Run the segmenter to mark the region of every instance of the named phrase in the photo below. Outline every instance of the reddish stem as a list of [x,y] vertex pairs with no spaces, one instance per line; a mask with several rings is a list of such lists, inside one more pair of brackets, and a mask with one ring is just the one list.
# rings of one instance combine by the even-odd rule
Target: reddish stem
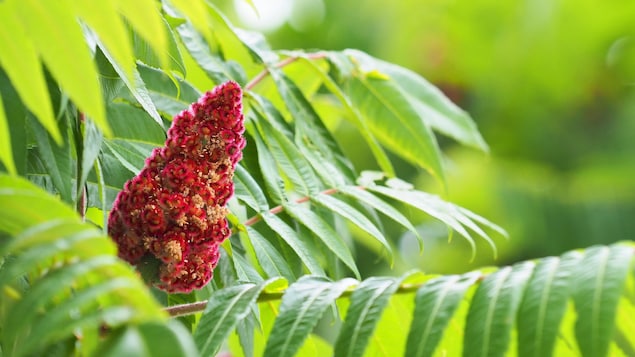
[[[296,56],[288,57],[272,66],[275,68],[282,68],[292,63],[301,58],[316,59],[321,59],[326,57],[328,55],[324,52],[317,52],[315,53],[307,54],[303,56]],[[253,78],[250,82],[245,85],[244,90],[250,90],[254,87],[265,78],[271,71],[267,68],[266,68]]]
[[[249,226],[253,225],[259,222],[263,217],[259,214],[246,220],[242,225]],[[281,213],[285,208],[281,205],[269,209],[269,213],[276,214]],[[321,194],[332,195],[338,192],[338,189],[334,188],[330,188],[319,193]],[[295,203],[298,204],[304,203],[310,201],[310,196],[305,196],[295,200]]]

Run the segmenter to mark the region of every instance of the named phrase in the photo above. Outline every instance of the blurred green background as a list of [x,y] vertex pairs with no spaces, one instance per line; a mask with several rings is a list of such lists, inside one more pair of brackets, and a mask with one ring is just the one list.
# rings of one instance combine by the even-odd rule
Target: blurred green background
[[[464,148],[445,138],[439,138],[445,153],[450,191],[445,197],[503,226],[510,234],[510,240],[496,239],[499,255],[496,260],[485,244],[480,245],[476,260],[469,263],[469,247],[457,236],[448,244],[445,227],[424,222],[420,227],[426,241],[424,254],[419,256],[414,239],[407,234],[395,240],[404,254],[396,269],[417,267],[430,272],[448,273],[459,272],[490,264],[501,265],[521,260],[560,253],[567,250],[635,238],[635,49],[635,2],[615,0],[424,0],[383,1],[301,0],[253,0],[261,15],[259,18],[244,0],[224,0],[220,5],[236,26],[265,32],[274,49],[333,49],[356,48],[416,71],[437,85],[456,103],[471,114],[491,149],[490,156]],[[338,130],[344,149],[354,157],[358,169],[376,169],[371,156],[343,121]],[[426,190],[443,194],[427,174],[401,163],[397,168],[399,176]],[[367,274],[386,273],[387,265],[375,254],[360,246],[360,265]]]

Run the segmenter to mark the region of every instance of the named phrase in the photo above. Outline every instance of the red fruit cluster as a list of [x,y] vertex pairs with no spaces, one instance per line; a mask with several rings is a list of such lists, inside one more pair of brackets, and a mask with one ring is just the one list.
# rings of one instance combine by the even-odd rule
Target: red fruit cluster
[[235,165],[242,157],[242,150],[245,146],[241,88],[234,82],[227,82],[206,93],[196,102],[175,117],[167,134],[165,146],[154,150],[140,173],[125,184],[115,201],[108,222],[109,233],[117,244],[119,256],[132,264],[138,264],[144,256],[151,254],[160,262],[158,287],[169,292],[188,292],[202,287],[209,282],[219,258],[219,245],[231,235],[226,218],[228,211],[225,205],[233,193],[233,177]]

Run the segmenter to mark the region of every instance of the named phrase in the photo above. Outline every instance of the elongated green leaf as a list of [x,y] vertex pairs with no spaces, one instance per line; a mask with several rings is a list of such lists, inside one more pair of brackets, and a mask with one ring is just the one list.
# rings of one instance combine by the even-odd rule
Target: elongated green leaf
[[258,124],[262,133],[262,137],[266,144],[269,151],[281,170],[291,181],[298,192],[304,195],[313,195],[318,193],[321,185],[319,180],[312,168],[302,155],[287,137],[278,131],[273,129],[265,120],[260,120]]
[[67,138],[64,142],[62,146],[58,146],[48,132],[32,118],[31,123],[38,147],[39,158],[41,158],[44,165],[62,199],[68,203],[72,202],[72,187],[70,178],[74,177],[71,160],[70,145]]
[[72,1],[74,10],[78,17],[96,33],[101,41],[111,54],[113,58],[119,65],[126,77],[132,81],[133,69],[135,65],[135,60],[128,31],[125,26],[120,16],[117,12],[115,1]]
[[427,170],[435,177],[445,184],[445,180],[440,153],[436,139],[428,126],[421,120],[416,111],[399,90],[396,84],[383,78],[376,78],[369,76],[365,78],[351,78],[343,86],[344,90],[355,107],[359,110],[366,120],[371,131],[388,149],[407,160]]
[[344,187],[339,187],[338,190],[344,194],[368,205],[395,221],[413,233],[417,238],[420,244],[420,248],[423,249],[423,240],[415,228],[406,217],[393,207],[369,192],[361,188],[353,186],[348,186]]
[[472,258],[474,257],[475,251],[475,244],[471,234],[464,228],[467,227],[475,231],[488,242],[496,255],[496,247],[487,234],[479,228],[471,218],[465,215],[459,207],[449,202],[444,201],[437,196],[420,191],[396,189],[373,185],[367,189],[382,194],[412,206],[420,210],[441,221],[464,237],[472,247]]
[[196,0],[192,1],[188,0],[171,0],[170,3],[190,21],[199,33],[203,34],[208,40],[211,40],[211,34],[209,26],[210,19],[209,21],[208,9],[204,1]]
[[584,356],[603,356],[607,354],[610,341],[613,335],[618,301],[624,285],[625,279],[630,267],[626,262],[630,262],[633,257],[634,250],[617,245],[610,247],[595,247],[587,249],[575,272],[573,297],[578,315],[575,327],[577,342]]
[[2,97],[0,95],[0,160],[9,173],[13,174],[13,175],[17,174],[17,169],[13,158],[13,154],[12,150],[10,132],[8,122],[6,118],[5,113]]
[[395,176],[394,169],[388,157],[374,135],[370,130],[366,122],[357,108],[353,106],[350,100],[343,91],[331,77],[312,60],[302,57],[301,60],[307,63],[320,77],[323,81],[324,86],[337,97],[349,114],[346,118],[352,121],[366,142],[374,156],[380,168],[389,176]]
[[108,208],[113,206],[108,204],[107,197],[107,188],[104,181],[102,167],[101,162],[99,158],[97,158],[94,163],[94,170],[96,178],[97,184],[97,195],[98,199],[91,199],[90,190],[90,185],[88,191],[89,205],[97,206],[102,212],[103,218],[100,226],[103,227],[105,233],[108,233]]
[[118,357],[124,356],[137,357],[170,356],[199,356],[198,351],[191,338],[189,332],[178,321],[170,321],[166,324],[160,324],[155,322],[151,322],[125,327],[113,332],[113,336],[108,340],[100,344],[95,355]]
[[440,277],[427,282],[418,290],[415,301],[416,305],[407,343],[406,356],[432,356],[442,336],[454,313],[466,292],[476,281],[481,276],[477,271],[460,276],[453,275]]
[[286,196],[284,190],[284,182],[277,170],[275,161],[271,154],[268,150],[263,140],[257,132],[251,120],[245,124],[247,131],[254,140],[257,149],[258,157],[258,165],[262,173],[262,176],[265,182],[265,186],[269,195],[275,203],[280,203],[284,200],[286,200]]
[[271,277],[283,277],[290,281],[295,281],[295,276],[286,261],[267,239],[254,229],[250,227],[246,227],[249,238],[254,248],[255,254],[263,270]]
[[265,349],[264,356],[280,357],[287,356],[294,356],[326,310],[345,290],[358,282],[353,279],[344,279],[337,282],[331,282],[324,278],[319,277],[305,276],[289,287],[283,296],[278,317],[275,322]]
[[22,102],[19,97],[2,68],[0,68],[0,95],[2,98],[4,110],[1,115],[5,115],[6,122],[9,136],[7,138],[6,144],[10,144],[11,148],[8,152],[3,152],[3,156],[10,152],[16,169],[18,174],[26,176],[27,160],[28,151],[27,142],[27,109]]
[[14,8],[18,13],[27,34],[39,53],[43,61],[64,91],[82,111],[91,117],[107,136],[111,134],[105,115],[105,110],[97,75],[97,71],[74,13],[68,10],[72,8],[67,0],[52,2],[42,2],[35,0],[20,1]]
[[94,346],[99,336],[90,333],[105,325],[114,328],[131,322],[160,321],[163,316],[158,305],[135,273],[115,256],[116,248],[112,241],[91,225],[83,223],[73,210],[26,180],[0,174],[0,231],[7,233],[0,253],[3,258],[3,268],[0,272],[0,285],[5,293],[11,292],[12,299],[0,299],[3,313],[0,317],[0,325],[13,327],[0,330],[3,353],[14,355],[41,355],[51,350],[51,346],[61,341],[67,340],[80,330],[86,332],[82,346]]
[[162,17],[154,0],[142,0],[136,1],[116,0],[118,11],[124,16],[135,31],[138,34],[148,43],[159,57],[164,67],[169,68],[168,38]]
[[486,277],[481,284],[474,295],[466,321],[463,351],[463,356],[504,356],[508,349],[517,311],[524,288],[534,268],[534,263],[530,262],[517,264],[513,267],[506,267]]
[[345,158],[336,142],[332,136],[328,131],[310,103],[295,83],[294,83],[279,70],[270,69],[270,74],[275,83],[278,90],[295,122],[295,127],[296,131],[295,136],[296,145],[299,147],[298,141],[303,141],[303,145],[317,152],[320,152],[324,160],[331,162],[339,171],[352,180],[355,174],[349,161]]
[[146,85],[149,95],[159,112],[170,118],[186,109],[201,96],[201,93],[189,83],[187,81],[169,76],[163,71],[140,64],[138,66],[139,72]]
[[57,143],[62,143],[62,136],[57,126],[44,75],[37,51],[16,12],[8,3],[4,2],[0,6],[0,28],[0,50],[2,54],[0,58],[0,65],[6,73],[24,103],[51,135]]
[[318,237],[325,245],[333,253],[345,264],[349,267],[358,278],[360,277],[355,261],[349,249],[341,238],[328,223],[314,212],[299,205],[287,203],[283,205],[287,213],[306,227]]
[[561,258],[546,258],[539,261],[527,285],[518,315],[518,356],[548,356],[552,354],[559,333],[559,329],[562,318],[565,313],[570,291],[571,282],[575,269],[580,262],[581,255],[576,253],[566,255]]
[[301,237],[296,234],[292,228],[281,219],[275,215],[268,212],[263,212],[261,215],[265,223],[282,238],[297,255],[312,274],[323,276],[326,275],[320,266],[314,254],[306,243],[302,239]]
[[[17,180],[19,181],[10,180],[6,175],[0,175],[0,198],[3,203],[0,207],[0,229],[10,234],[16,234],[33,224],[41,223],[50,220],[65,218],[75,217],[75,212],[68,206],[62,205],[52,196],[33,192],[32,187],[27,181]],[[56,207],[57,211],[51,210],[51,207]],[[30,205],[22,204],[30,201]]]
[[387,240],[381,232],[367,217],[352,206],[347,203],[327,194],[320,193],[318,195],[311,197],[312,201],[323,206],[348,220],[372,236],[385,248],[388,253],[389,258],[392,265],[392,250]]
[[208,45],[202,37],[194,28],[191,24],[186,23],[177,27],[177,32],[189,54],[205,73],[216,83],[222,83],[232,79],[236,80],[240,83],[246,82],[240,80],[241,75],[237,74],[233,68],[226,63],[218,56],[212,54]]
[[271,279],[257,285],[253,284],[243,284],[222,289],[215,292],[211,295],[206,308],[200,320],[197,328],[194,332],[194,339],[198,348],[203,355],[212,356],[216,354],[224,341],[234,329],[239,321],[245,318],[250,310],[250,306],[254,303],[261,292],[266,286],[276,282],[276,279]]
[[164,28],[163,32],[167,34],[167,46],[165,50],[167,54],[163,56],[168,58],[168,63],[161,63],[162,59],[153,51],[150,44],[139,36],[133,35],[134,51],[136,60],[154,68],[163,68],[167,75],[171,76],[172,72],[176,72],[185,77],[185,67],[173,33],[168,23],[165,18],[161,18],[162,24]]
[[163,145],[165,142],[165,131],[143,110],[124,103],[110,103],[107,107],[107,112],[110,124],[115,138],[127,139],[142,142],[151,143],[157,145]]
[[394,278],[371,277],[360,283],[351,296],[351,303],[346,313],[346,317],[334,347],[334,355],[339,356],[359,356],[363,355],[364,351],[385,307],[393,293],[397,290],[402,279]]
[[378,71],[382,74],[387,75],[390,81],[397,85],[401,93],[408,101],[412,107],[425,122],[436,130],[455,139],[465,145],[488,151],[487,145],[481,136],[469,115],[454,104],[437,88],[412,71],[396,65],[379,60],[357,50],[345,50],[344,53],[354,59],[364,72]]
[[94,165],[93,165],[100,152],[103,138],[102,134],[96,126],[91,120],[85,120],[83,124],[83,143],[81,153],[81,175],[78,179],[77,187],[83,188],[89,174]]
[[269,207],[265,196],[262,190],[256,181],[249,173],[249,172],[240,165],[237,165],[235,169],[234,183],[235,191],[235,196],[240,200],[256,211],[268,211]]
[[163,122],[153,102],[142,78],[137,68],[133,68],[133,74],[132,78],[127,78],[124,71],[112,57],[105,47],[100,46],[103,55],[107,58],[113,69],[119,76],[133,96],[136,100],[151,117],[163,128]]

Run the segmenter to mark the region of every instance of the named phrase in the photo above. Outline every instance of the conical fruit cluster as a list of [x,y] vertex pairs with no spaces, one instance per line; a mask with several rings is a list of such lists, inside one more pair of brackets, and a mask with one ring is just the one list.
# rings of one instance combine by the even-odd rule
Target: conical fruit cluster
[[108,221],[109,234],[117,244],[119,256],[132,264],[137,264],[149,254],[160,262],[157,286],[165,291],[186,293],[202,287],[209,282],[219,258],[219,245],[231,235],[226,216],[228,212],[226,204],[234,189],[232,180],[236,163],[242,158],[242,150],[245,146],[241,88],[234,82],[227,82],[206,93],[196,102],[175,117],[167,134],[165,146],[154,150],[139,174],[126,183],[116,199]]

